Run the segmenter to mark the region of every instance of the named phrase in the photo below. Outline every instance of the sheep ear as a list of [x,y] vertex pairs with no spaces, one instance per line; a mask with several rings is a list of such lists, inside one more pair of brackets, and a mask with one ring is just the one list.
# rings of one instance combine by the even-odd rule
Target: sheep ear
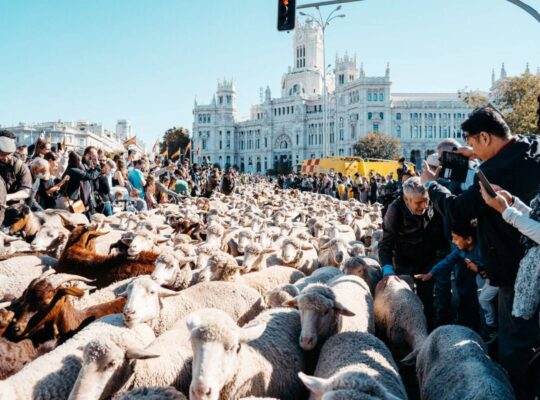
[[405,366],[413,366],[416,364],[416,360],[419,350],[420,349],[415,349],[417,350],[414,350],[410,353],[404,358],[400,361],[401,364]]
[[134,347],[127,347],[125,357],[128,359],[140,359],[138,360],[145,359],[156,358],[160,357],[160,355],[151,353],[143,349],[141,349]]
[[154,242],[157,244],[161,244],[166,242],[170,240],[171,239],[161,236],[157,236],[155,237],[154,238]]
[[334,310],[338,313],[345,316],[355,316],[355,313],[351,311],[346,307],[342,304],[338,302],[335,302],[334,306]]
[[273,253],[278,251],[278,249],[272,248],[267,248],[262,250],[262,254],[268,254]]
[[190,314],[186,319],[186,325],[189,331],[191,332],[200,327],[200,326],[202,322],[201,318],[197,315],[195,314]]
[[116,298],[117,296],[117,298],[122,297],[126,298],[128,297],[128,293],[127,290],[125,290],[117,294]]
[[385,391],[385,399],[390,400],[398,400],[401,398],[399,397],[398,397],[387,391]]
[[295,297],[292,299],[287,301],[282,304],[283,307],[288,307],[297,308],[298,306],[298,301],[297,297]]
[[312,392],[316,394],[322,395],[326,390],[326,389],[329,384],[329,379],[326,379],[307,375],[302,372],[299,372],[298,375],[306,387]]
[[261,336],[264,332],[266,328],[266,323],[260,323],[249,327],[239,328],[240,332],[239,333],[239,339],[240,343],[246,343],[255,340]]
[[6,308],[10,306],[11,305],[11,301],[7,301],[5,302],[0,302],[0,308]]
[[301,250],[307,251],[309,250],[313,250],[314,248],[312,244],[310,243],[308,244],[306,244],[302,245]]

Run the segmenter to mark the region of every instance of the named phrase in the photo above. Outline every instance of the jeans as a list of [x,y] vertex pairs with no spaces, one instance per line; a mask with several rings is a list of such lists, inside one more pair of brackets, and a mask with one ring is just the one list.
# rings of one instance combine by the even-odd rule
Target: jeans
[[495,307],[493,300],[497,295],[500,288],[490,285],[489,280],[485,280],[485,282],[481,289],[479,296],[479,302],[484,314],[485,321],[486,325],[490,328],[495,328],[497,325],[497,315]]
[[113,213],[112,206],[110,201],[105,201],[103,204],[102,209],[102,213],[106,216],[111,216]]
[[498,341],[499,362],[506,369],[509,374],[510,380],[515,391],[517,400],[528,400],[533,398],[534,384],[538,388],[539,382],[532,377],[531,373],[528,369],[528,364],[533,355],[533,346],[540,333],[538,312],[529,320],[512,317],[512,309],[514,294],[514,287],[500,287],[498,295],[499,328]]
[[467,268],[464,262],[458,262],[454,268],[456,289],[458,296],[457,319],[457,323],[472,328],[470,329],[478,330],[480,326],[479,303],[477,291],[476,276],[477,274]]

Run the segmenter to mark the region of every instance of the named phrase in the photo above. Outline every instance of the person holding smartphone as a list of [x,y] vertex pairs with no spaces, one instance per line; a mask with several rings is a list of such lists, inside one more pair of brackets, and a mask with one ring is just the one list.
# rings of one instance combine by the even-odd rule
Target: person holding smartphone
[[[436,182],[438,175],[426,165],[421,176],[422,182],[428,190],[436,210],[452,220],[467,220],[478,219],[478,242],[486,273],[492,285],[499,287],[498,300],[498,354],[501,365],[507,370],[517,398],[522,399],[533,399],[535,387],[540,387],[540,379],[530,380],[528,366],[534,354],[535,343],[540,333],[538,313],[529,319],[512,317],[514,294],[514,285],[521,260],[527,249],[521,241],[521,234],[488,205],[483,200],[477,179],[473,186],[456,196]],[[459,153],[471,159],[477,158],[482,161],[480,168],[490,182],[500,185],[516,195],[528,204],[537,194],[540,183],[540,138],[534,135],[524,136],[513,135],[502,115],[491,106],[475,109],[462,124],[463,136],[470,147],[458,148]]]

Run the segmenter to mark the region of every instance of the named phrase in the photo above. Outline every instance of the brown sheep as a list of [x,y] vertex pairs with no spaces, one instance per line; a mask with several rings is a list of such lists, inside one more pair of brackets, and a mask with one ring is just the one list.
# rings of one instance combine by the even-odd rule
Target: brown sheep
[[46,353],[54,348],[54,342],[49,342],[39,345],[36,349],[30,339],[26,339],[17,343],[11,342],[4,337],[0,337],[0,380],[5,379],[19,371],[26,365],[38,357]]
[[129,259],[125,254],[107,255],[100,255],[89,249],[92,245],[92,239],[102,234],[94,229],[89,227],[78,227],[73,230],[64,251],[61,256],[55,269],[60,273],[66,273],[78,275],[96,280],[92,284],[98,288],[102,288],[107,286],[114,282],[136,276],[153,273],[154,268],[154,264],[159,254],[148,252],[141,252],[136,259]]
[[89,279],[69,274],[57,274],[53,276],[45,275],[33,280],[17,303],[14,308],[14,319],[10,325],[8,335],[15,340],[26,338],[31,338],[34,342],[41,343],[47,340],[54,339],[65,340],[94,320],[106,315],[121,312],[125,303],[125,299],[116,299],[110,302],[85,308],[81,310],[74,309],[72,300],[69,296],[81,297],[85,293],[82,289],[75,287],[64,287],[66,283],[74,281],[90,281]]

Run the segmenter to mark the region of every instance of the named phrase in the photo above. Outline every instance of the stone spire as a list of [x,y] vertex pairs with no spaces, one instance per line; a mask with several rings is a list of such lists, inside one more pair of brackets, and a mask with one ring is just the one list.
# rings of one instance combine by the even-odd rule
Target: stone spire
[[540,66],[538,66],[537,69],[536,75],[539,77],[540,77]]
[[268,85],[265,92],[265,101],[271,101],[271,91]]
[[387,64],[387,65],[385,73],[385,77],[388,78],[390,77],[390,66],[388,61]]
[[493,67],[492,71],[491,82],[492,87],[494,86],[496,78],[495,75],[495,71]]
[[507,77],[507,75],[504,63],[502,63],[501,70],[500,79],[506,79]]
[[527,61],[526,66],[525,73],[530,74],[530,71],[529,64]]
[[198,103],[197,105],[197,99],[195,95],[194,100],[194,107],[197,107]]
[[363,62],[362,61],[360,68],[360,77],[365,77],[365,74],[363,66]]

